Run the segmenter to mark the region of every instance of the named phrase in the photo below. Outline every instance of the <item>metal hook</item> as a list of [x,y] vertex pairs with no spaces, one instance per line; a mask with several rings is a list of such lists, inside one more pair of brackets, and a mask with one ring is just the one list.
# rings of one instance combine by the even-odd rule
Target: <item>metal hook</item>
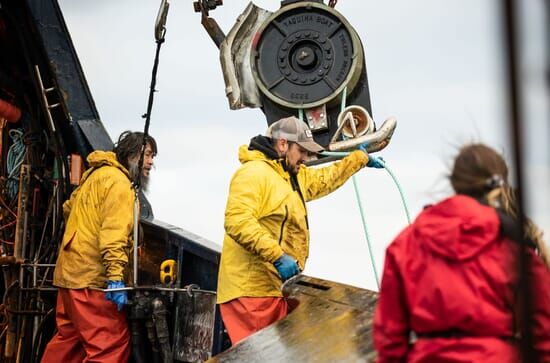
[[194,293],[193,294],[193,290],[198,290],[201,288],[198,285],[194,284],[190,284],[185,287],[187,293],[189,297],[193,297]]

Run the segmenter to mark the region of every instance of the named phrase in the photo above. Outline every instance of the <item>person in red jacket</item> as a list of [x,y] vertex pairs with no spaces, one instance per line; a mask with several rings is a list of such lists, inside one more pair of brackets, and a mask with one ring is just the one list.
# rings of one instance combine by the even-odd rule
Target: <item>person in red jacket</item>
[[[379,363],[396,362],[454,362],[514,363],[520,361],[520,336],[516,324],[520,320],[517,305],[521,292],[527,293],[524,287],[519,286],[518,257],[525,245],[530,245],[528,239],[542,243],[540,236],[533,236],[533,228],[525,228],[529,238],[522,238],[509,207],[506,213],[507,184],[508,169],[502,156],[492,149],[482,144],[472,144],[462,148],[455,160],[450,180],[456,195],[424,209],[411,226],[402,231],[387,249],[379,300],[374,319],[374,341]],[[530,293],[533,348],[540,362],[550,362],[550,269],[536,253],[535,248],[528,247],[528,274]]]

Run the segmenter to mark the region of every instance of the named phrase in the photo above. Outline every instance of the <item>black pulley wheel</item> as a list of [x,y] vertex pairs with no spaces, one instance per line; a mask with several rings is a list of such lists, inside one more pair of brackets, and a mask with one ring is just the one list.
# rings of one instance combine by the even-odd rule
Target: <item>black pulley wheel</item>
[[292,5],[285,6],[268,18],[258,31],[251,55],[251,62],[254,76],[259,89],[272,101],[283,106],[293,108],[310,108],[329,103],[340,95],[344,88],[348,86],[348,92],[352,91],[360,77],[363,65],[363,51],[359,37],[344,17],[332,8],[319,3],[307,2],[299,2]]

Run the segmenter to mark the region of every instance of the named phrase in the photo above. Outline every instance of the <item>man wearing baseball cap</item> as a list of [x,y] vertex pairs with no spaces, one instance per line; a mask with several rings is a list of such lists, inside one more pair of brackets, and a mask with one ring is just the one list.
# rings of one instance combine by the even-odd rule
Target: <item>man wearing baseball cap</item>
[[248,146],[244,145],[239,148],[239,158],[241,165],[232,177],[225,214],[225,232],[218,279],[218,290],[217,299],[225,326],[233,345],[255,332],[285,317],[288,312],[288,305],[281,292],[282,283],[304,269],[309,250],[309,235],[306,202],[322,197],[334,191],[363,166],[378,166],[364,151],[354,151],[340,161],[323,168],[308,168],[303,163],[311,156],[324,150],[316,143],[307,124],[294,117],[286,117],[272,124],[267,130],[265,136],[259,135],[253,138]]

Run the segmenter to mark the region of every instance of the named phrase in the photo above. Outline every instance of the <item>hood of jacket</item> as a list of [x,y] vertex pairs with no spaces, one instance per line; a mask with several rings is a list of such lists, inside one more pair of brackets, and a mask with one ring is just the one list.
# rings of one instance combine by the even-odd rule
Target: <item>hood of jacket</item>
[[100,167],[105,166],[111,166],[120,169],[129,179],[130,177],[128,170],[117,160],[115,152],[107,151],[96,150],[89,154],[87,158],[90,167],[83,175],[81,183],[90,175],[92,171]]
[[239,152],[239,159],[241,163],[256,160],[275,160],[279,159],[278,153],[276,151],[273,147],[270,139],[261,135],[259,135],[252,138],[248,146],[244,145],[240,147]]
[[239,161],[243,164],[250,161],[263,161],[267,163],[279,174],[286,180],[290,180],[294,189],[298,189],[298,183],[296,176],[288,172],[288,170],[285,159],[280,157],[277,152],[273,147],[270,139],[262,135],[259,135],[252,138],[248,146],[242,145],[239,149]]
[[88,155],[87,160],[91,167],[97,167],[107,165],[116,167],[126,172],[127,173],[126,168],[118,161],[114,152],[110,151],[106,151],[96,150]]
[[484,205],[475,199],[464,195],[456,195],[437,204],[426,208],[418,217],[413,226],[414,234],[422,243],[423,248],[427,248],[434,253],[455,261],[461,261],[474,257],[491,244],[497,240],[500,232],[500,223],[497,212],[494,208]]

